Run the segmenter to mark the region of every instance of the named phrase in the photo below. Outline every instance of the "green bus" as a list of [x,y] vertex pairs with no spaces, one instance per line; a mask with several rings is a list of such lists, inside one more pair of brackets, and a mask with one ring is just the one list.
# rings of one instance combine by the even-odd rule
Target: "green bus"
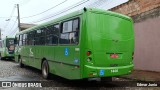
[[1,41],[1,60],[9,58],[10,59],[14,59],[14,55],[15,45],[15,38],[11,37],[7,37],[7,36],[2,40]]
[[77,11],[56,19],[33,27],[20,32],[16,34],[17,41],[18,43],[16,49],[15,55],[15,59],[20,65],[22,67],[25,65],[31,66],[36,68],[42,70],[42,76],[47,79],[51,73],[68,79],[90,79],[99,78],[103,80],[107,79],[107,78],[111,79],[113,76],[117,76],[131,73],[133,69],[134,40],[133,22],[130,17],[109,11],[92,8],[84,8],[84,9]]

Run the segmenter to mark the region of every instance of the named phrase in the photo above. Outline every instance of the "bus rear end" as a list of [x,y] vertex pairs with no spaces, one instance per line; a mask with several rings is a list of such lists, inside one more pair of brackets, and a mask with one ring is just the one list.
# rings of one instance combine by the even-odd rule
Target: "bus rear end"
[[101,11],[94,11],[91,10],[87,12],[86,19],[86,33],[85,52],[86,54],[84,60],[84,78],[103,77],[110,77],[128,74],[130,74],[133,68],[133,64],[134,44],[134,40],[133,23],[131,19],[130,18],[123,15],[120,15],[116,13]]
[[6,49],[7,57],[15,58],[14,57],[14,51],[15,49],[14,38],[7,38],[6,41]]
[[15,47],[14,38],[7,38],[3,40],[3,46],[2,44],[3,51],[1,53],[1,59],[12,58],[14,58],[14,53]]

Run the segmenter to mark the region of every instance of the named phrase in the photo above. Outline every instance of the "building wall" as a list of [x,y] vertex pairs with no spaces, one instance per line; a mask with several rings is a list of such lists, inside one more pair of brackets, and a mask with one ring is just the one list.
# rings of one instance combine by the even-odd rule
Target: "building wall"
[[147,12],[147,11],[151,10],[160,6],[160,0],[129,0],[129,2],[122,4],[116,7],[111,9],[112,11],[124,14],[130,16],[132,16],[143,13],[143,12]]
[[135,69],[145,70],[156,71],[160,72],[160,0],[130,0],[130,1],[119,6],[111,9],[109,10],[113,11],[127,15],[132,17],[134,21],[135,40],[135,52],[134,59]]
[[33,24],[23,23],[20,23],[21,32],[22,31],[26,29],[30,28],[37,25]]

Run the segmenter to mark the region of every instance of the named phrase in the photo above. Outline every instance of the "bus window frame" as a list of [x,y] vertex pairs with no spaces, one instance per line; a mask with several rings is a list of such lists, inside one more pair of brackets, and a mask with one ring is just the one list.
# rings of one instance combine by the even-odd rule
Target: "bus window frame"
[[[23,34],[19,34],[19,40],[18,44],[19,46],[23,46]],[[21,45],[20,43],[21,41]]]
[[78,19],[78,30],[79,28],[78,33],[78,43],[68,44],[61,44],[59,41],[59,45],[62,46],[78,46],[80,42],[79,43],[80,39],[79,36],[80,38],[80,33],[81,27],[80,26],[81,22],[80,17],[73,17],[75,18],[65,20],[60,23],[60,27],[59,40],[60,42],[60,37],[62,33],[63,35],[63,30],[62,32],[63,28],[63,23],[65,22],[72,21],[72,31],[70,32],[64,32],[67,33],[71,33],[76,32],[78,31],[73,31],[73,21],[77,19]]
[[[50,46],[58,46],[59,44],[59,39],[60,35],[59,37],[60,33],[59,35],[60,31],[60,23],[56,23],[52,24],[45,26],[46,30],[46,34],[47,34],[47,30],[51,31],[49,30],[51,29],[47,27],[53,27],[57,25],[59,26],[58,31],[58,33],[56,34],[54,34],[45,35],[45,41],[45,45]],[[52,44],[50,44],[46,43],[47,41],[46,42],[47,37],[52,36],[53,39],[53,35],[56,36],[54,35],[58,35],[57,40],[58,38],[58,40],[57,44],[53,44],[53,41]]]

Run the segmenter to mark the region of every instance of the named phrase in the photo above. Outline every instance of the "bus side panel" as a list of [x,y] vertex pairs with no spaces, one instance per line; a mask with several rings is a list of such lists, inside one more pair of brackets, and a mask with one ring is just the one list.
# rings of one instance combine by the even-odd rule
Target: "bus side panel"
[[76,46],[58,46],[60,47],[55,47],[55,60],[51,62],[54,63],[55,68],[53,72],[54,73],[57,75],[70,79],[80,79],[80,72],[79,63],[80,65],[79,51],[75,51],[75,49],[79,47]]
[[[33,54],[34,50],[34,46],[26,46],[25,50],[27,51],[25,52],[27,63],[29,66],[33,66],[34,64],[34,52]],[[31,62],[32,62],[32,63],[31,64]]]
[[[41,66],[42,60],[47,60],[50,67],[50,69],[51,71],[53,66],[54,67],[53,65],[50,65],[50,61],[54,60],[54,46],[36,46],[34,50],[35,50],[34,53],[35,57],[34,55],[35,59],[34,60],[34,67],[39,68],[37,69],[41,69]],[[30,63],[32,63],[31,61]]]
[[29,60],[28,55],[28,47],[26,46],[18,46],[20,47],[19,50],[20,48],[19,53],[20,54],[23,64],[28,65],[29,65],[29,61],[27,60]]
[[31,67],[34,67],[40,69],[41,69],[41,64],[42,56],[44,56],[45,47],[43,46],[32,46],[32,48],[30,48],[30,57],[29,64],[33,66]]
[[[82,78],[82,74],[81,69],[82,71],[83,67],[81,64],[80,52],[81,50],[80,46],[81,44],[80,45],[81,40],[80,42],[81,37],[79,35],[79,44],[77,45],[59,45],[55,47],[55,52],[54,56],[55,56],[54,60],[50,61],[49,60],[50,72],[52,73],[68,79],[80,79]],[[79,33],[80,33],[82,29],[81,30],[82,26],[82,16],[80,16],[80,29],[81,29]]]
[[1,42],[3,43],[2,48],[1,57],[5,57],[6,55],[6,48],[5,50],[6,43],[6,39],[5,39]]
[[1,57],[5,57],[6,56],[6,52],[4,47],[2,48]]

